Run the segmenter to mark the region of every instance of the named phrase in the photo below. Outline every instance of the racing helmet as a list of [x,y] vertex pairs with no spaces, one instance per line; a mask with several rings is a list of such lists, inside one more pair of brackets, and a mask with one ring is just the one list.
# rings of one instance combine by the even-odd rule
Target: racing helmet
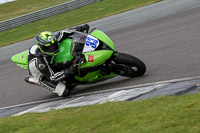
[[40,50],[43,54],[50,55],[57,55],[59,51],[58,43],[54,34],[48,31],[43,31],[45,32],[40,32],[36,37],[36,42]]

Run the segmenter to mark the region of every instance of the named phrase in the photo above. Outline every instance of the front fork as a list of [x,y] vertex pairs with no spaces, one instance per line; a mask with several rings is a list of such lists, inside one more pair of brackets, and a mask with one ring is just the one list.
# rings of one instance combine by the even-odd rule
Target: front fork
[[102,74],[107,75],[109,75],[112,71],[112,66],[116,63],[114,62],[117,57],[119,56],[119,52],[117,51],[113,51],[113,53],[109,59],[105,61],[105,62],[102,67],[101,72],[102,70]]

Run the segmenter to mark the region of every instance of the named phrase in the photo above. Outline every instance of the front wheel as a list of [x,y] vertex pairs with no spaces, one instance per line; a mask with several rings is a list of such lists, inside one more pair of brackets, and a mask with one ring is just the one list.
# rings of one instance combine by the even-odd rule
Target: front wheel
[[123,53],[119,53],[117,57],[113,60],[112,67],[111,71],[119,75],[129,77],[135,77],[144,75],[144,74],[146,71],[146,67],[144,63],[139,59],[138,58],[128,54]]

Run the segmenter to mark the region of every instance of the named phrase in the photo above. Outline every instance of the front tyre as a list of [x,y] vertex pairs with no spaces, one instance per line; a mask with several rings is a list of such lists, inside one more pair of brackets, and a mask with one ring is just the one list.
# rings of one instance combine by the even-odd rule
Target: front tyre
[[127,54],[123,53],[119,53],[117,57],[113,60],[112,71],[113,72],[119,75],[127,77],[135,77],[144,75],[144,74],[146,71],[146,67],[145,65],[141,60],[134,56]]

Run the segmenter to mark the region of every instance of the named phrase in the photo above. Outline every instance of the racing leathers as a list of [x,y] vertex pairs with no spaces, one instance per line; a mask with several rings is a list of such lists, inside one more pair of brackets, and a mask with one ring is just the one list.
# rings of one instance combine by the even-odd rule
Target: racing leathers
[[[38,46],[39,45],[33,45],[29,50],[28,61],[29,63],[28,64],[29,76],[25,77],[25,81],[29,83],[36,84],[38,84],[59,95],[60,96],[65,96],[69,95],[70,91],[67,87],[65,83],[63,83],[63,79],[65,79],[74,74],[75,70],[73,63],[67,68],[64,69],[60,71],[53,70],[53,67],[52,67],[54,56],[46,55],[41,52]],[[58,43],[63,42],[61,41],[73,35],[75,31],[86,32],[90,31],[89,30],[89,25],[85,24],[87,25],[80,26],[73,28],[72,28],[58,32],[59,33],[55,35],[57,39]]]

